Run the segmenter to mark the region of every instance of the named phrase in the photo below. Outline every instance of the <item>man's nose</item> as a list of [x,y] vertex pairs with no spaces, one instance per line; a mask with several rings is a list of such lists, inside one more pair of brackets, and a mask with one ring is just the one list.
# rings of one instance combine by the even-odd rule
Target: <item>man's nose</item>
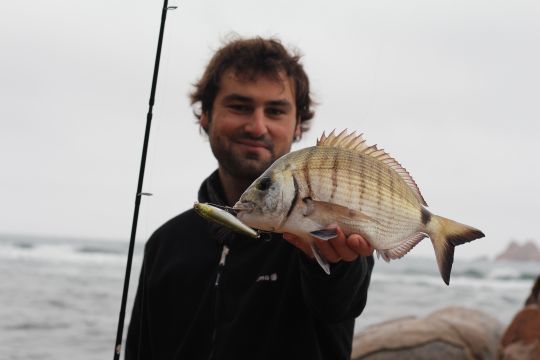
[[267,133],[266,118],[265,113],[263,108],[257,108],[253,113],[250,119],[247,123],[245,127],[245,131],[254,137],[261,137]]

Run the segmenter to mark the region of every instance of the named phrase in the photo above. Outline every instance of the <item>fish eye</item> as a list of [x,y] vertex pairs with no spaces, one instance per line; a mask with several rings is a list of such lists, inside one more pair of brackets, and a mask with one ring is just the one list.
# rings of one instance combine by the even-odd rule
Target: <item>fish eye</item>
[[257,189],[263,191],[267,190],[270,186],[272,182],[271,178],[269,177],[265,177],[261,179],[257,185]]

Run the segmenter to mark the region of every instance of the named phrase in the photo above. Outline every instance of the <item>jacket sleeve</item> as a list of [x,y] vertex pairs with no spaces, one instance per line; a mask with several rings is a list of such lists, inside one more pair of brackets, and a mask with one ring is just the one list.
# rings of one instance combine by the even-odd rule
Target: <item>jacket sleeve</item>
[[328,275],[319,267],[318,263],[310,259],[303,254],[300,255],[301,278],[302,290],[306,304],[315,316],[323,321],[332,323],[358,317],[362,312],[367,302],[367,294],[374,262],[373,256],[359,257],[354,262],[341,262],[331,265],[330,275]]
[[125,350],[125,360],[151,359],[151,355],[150,351],[149,342],[148,314],[145,300],[147,297],[146,288],[147,268],[145,265],[148,255],[145,250],[142,269],[140,273],[139,282],[132,311],[131,318],[128,329]]

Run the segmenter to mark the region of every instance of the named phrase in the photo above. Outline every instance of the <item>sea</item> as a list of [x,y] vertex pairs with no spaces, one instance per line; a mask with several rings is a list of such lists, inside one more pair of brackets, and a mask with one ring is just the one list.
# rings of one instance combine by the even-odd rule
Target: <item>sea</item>
[[[63,359],[99,360],[113,358],[128,248],[127,241],[110,241],[30,237],[26,236],[2,235],[0,239],[0,360]],[[413,316],[420,317],[447,306],[460,306],[483,310],[507,325],[522,306],[540,272],[540,262],[498,262],[482,259],[464,261],[455,259],[450,286],[446,286],[440,277],[434,258],[423,258],[408,255],[401,259],[387,263],[381,260],[376,261],[366,307],[362,315],[357,319],[355,332],[361,331],[371,325],[400,317]],[[127,309],[126,326],[130,314],[142,258],[144,240],[135,246],[130,292]]]

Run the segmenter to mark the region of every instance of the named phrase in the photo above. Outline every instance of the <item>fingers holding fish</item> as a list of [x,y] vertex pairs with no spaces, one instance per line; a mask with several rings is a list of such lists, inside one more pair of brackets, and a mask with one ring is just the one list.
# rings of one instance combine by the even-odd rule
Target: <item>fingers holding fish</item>
[[[360,234],[353,234],[346,236],[340,228],[335,228],[337,236],[327,241],[317,239],[317,244],[321,249],[321,253],[325,256],[330,255],[327,258],[329,262],[337,262],[342,260],[347,262],[351,262],[355,260],[360,256],[369,256],[373,254],[374,249]],[[329,251],[328,255],[323,249],[328,249],[328,244],[334,252]],[[337,261],[332,261],[332,260],[337,258]]]
[[370,243],[361,236],[357,234],[353,234],[348,237],[346,242],[348,247],[353,251],[360,256],[370,256],[373,254],[374,250]]
[[[347,237],[341,229],[337,226],[330,228],[335,231],[336,236],[329,240],[322,240],[319,238],[314,237],[313,240],[321,256],[329,263],[336,263],[340,261],[352,262],[360,256],[370,256],[374,251],[370,244],[361,236],[357,234],[352,234]],[[315,257],[311,248],[310,244],[298,236],[290,233],[284,233],[282,238],[302,251],[309,257],[313,258]]]
[[[325,241],[317,238],[315,239],[316,247],[318,248],[320,255],[330,263],[336,263],[342,260],[342,258],[334,248],[332,244],[330,242],[331,240],[327,241]],[[331,239],[334,240],[338,237]],[[343,233],[341,236],[345,237],[344,236]]]
[[[326,253],[323,249],[328,246],[329,255],[333,257],[326,257],[331,262],[336,262],[342,260],[349,262],[353,261],[359,256],[354,250],[349,247],[347,243],[348,239],[339,226],[336,226],[335,229],[337,236],[327,241],[318,240],[318,244],[324,256]],[[337,261],[332,261],[334,257],[334,253],[337,258]],[[319,244],[322,241],[323,244]]]

